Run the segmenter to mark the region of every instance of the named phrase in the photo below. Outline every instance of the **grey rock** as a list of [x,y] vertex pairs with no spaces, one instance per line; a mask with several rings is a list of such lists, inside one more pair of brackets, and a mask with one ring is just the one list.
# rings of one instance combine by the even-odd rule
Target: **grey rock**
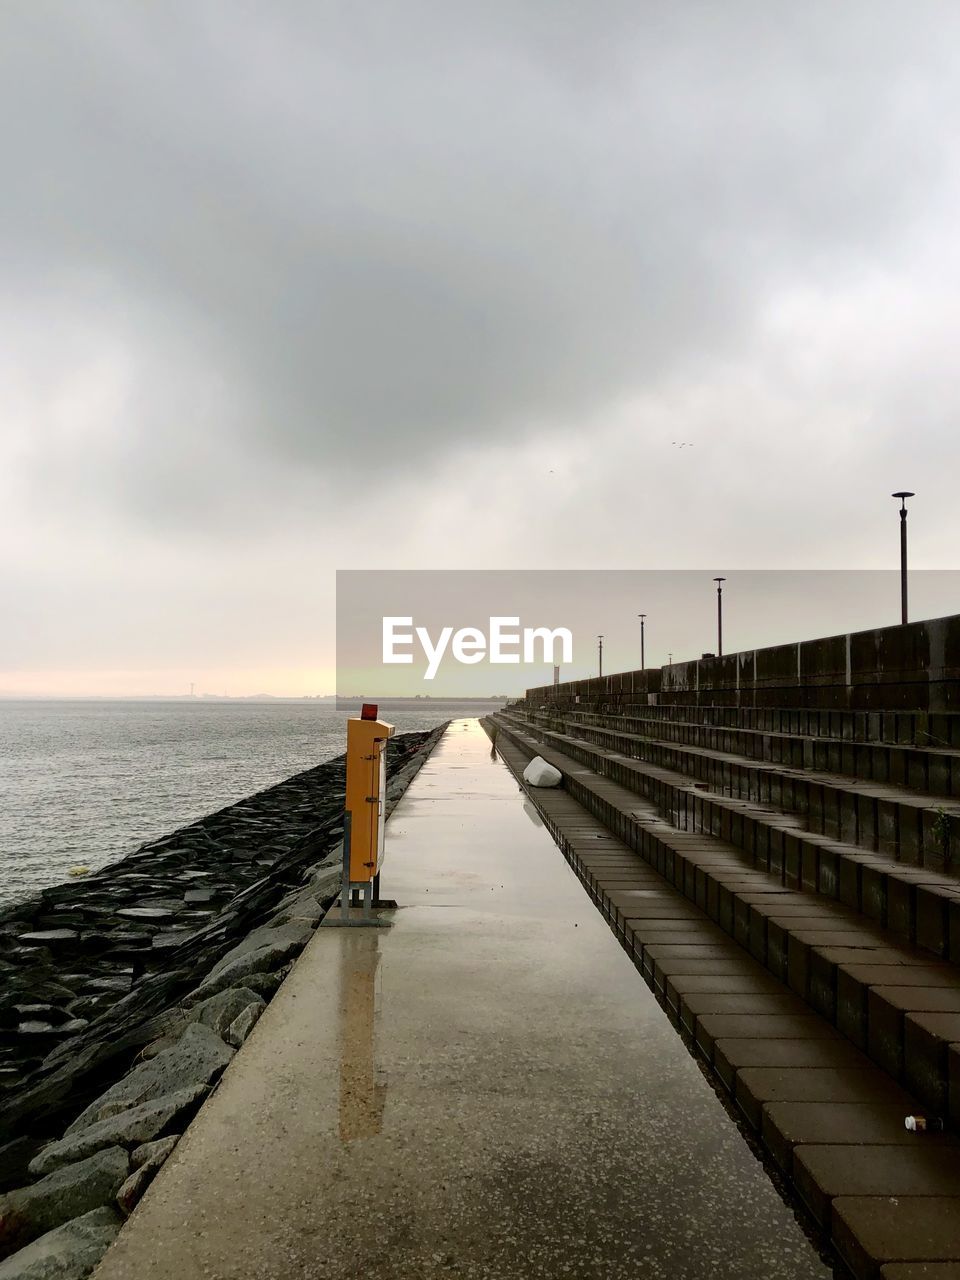
[[51,980],[31,982],[29,988],[31,1000],[59,1003],[72,999],[75,993],[63,982]]
[[138,1146],[161,1135],[163,1131],[195,1106],[207,1093],[206,1086],[198,1085],[153,1101],[144,1103],[95,1123],[75,1134],[64,1138],[45,1147],[29,1165],[30,1172],[38,1176],[42,1176],[66,1164],[83,1159],[109,1146],[120,1145],[129,1147]]
[[311,927],[283,926],[276,933],[291,931],[288,937],[239,954],[233,959],[226,957],[190,996],[195,999],[200,999],[238,984],[250,974],[274,970],[299,953],[313,932]]
[[180,926],[163,933],[158,933],[152,940],[152,951],[168,951],[181,946],[192,934],[189,926]]
[[178,1090],[212,1083],[222,1072],[233,1056],[233,1051],[224,1043],[219,1033],[201,1022],[188,1025],[179,1040],[147,1062],[141,1063],[86,1108],[66,1130],[66,1136],[71,1136],[98,1122],[145,1102],[162,1098]]
[[[17,1188],[28,1180],[28,1165],[40,1144],[38,1140],[29,1136],[24,1136],[14,1139],[0,1146],[0,1186],[4,1191]],[[15,1078],[18,1073],[17,1068],[9,1069]]]
[[181,1020],[171,1031],[146,1045],[140,1052],[139,1058],[143,1061],[149,1060],[172,1047],[178,1042],[180,1036],[185,1028],[185,1024]]
[[37,930],[18,935],[18,942],[30,944],[42,944],[47,945],[53,943],[74,941],[79,936],[76,930],[68,928],[58,928],[60,929]]
[[341,873],[338,869],[330,878],[330,887],[328,892],[322,892],[313,887],[291,895],[281,903],[279,910],[270,918],[269,925],[275,927],[298,924],[316,926],[323,917],[325,910],[319,899],[332,896],[340,885]]
[[129,1216],[153,1179],[160,1166],[144,1166],[133,1171],[118,1190],[116,1197],[116,1204],[124,1216]]
[[126,994],[132,986],[132,976],[127,974],[95,978],[89,981],[87,985],[90,990]]
[[71,1018],[70,1020],[54,1025],[46,1023],[32,1021],[21,1023],[17,1030],[21,1034],[47,1034],[61,1039],[78,1034],[86,1028],[89,1024],[88,1020],[83,1018]]
[[118,909],[115,914],[120,917],[134,919],[141,919],[147,921],[166,921],[174,914],[173,909],[157,907],[131,907]]
[[88,1020],[110,1006],[111,1002],[110,997],[105,993],[78,998],[70,1002],[68,1011],[78,1019]]
[[65,1010],[50,1004],[33,1003],[35,1004],[16,1004],[12,1006],[20,1018],[25,1021],[32,1020],[42,1021],[56,1025],[70,1020],[69,1014]]
[[262,997],[265,1001],[269,1000],[278,989],[293,968],[292,964],[288,964],[275,971],[264,973],[254,973],[247,976],[244,980],[244,987]]
[[118,1233],[121,1221],[115,1209],[103,1207],[95,1209],[48,1232],[0,1264],[0,1280],[83,1280],[91,1274]]
[[129,1157],[122,1147],[109,1147],[77,1163],[66,1165],[31,1185],[17,1189],[0,1198],[0,1256],[4,1257],[41,1235],[100,1206],[111,1204],[129,1173]]
[[249,1004],[231,1023],[227,1029],[225,1035],[227,1042],[235,1048],[239,1049],[259,1019],[265,1007],[264,1001],[258,999],[255,1003]]
[[184,903],[198,903],[200,904],[210,902],[216,896],[213,889],[203,889],[187,890],[184,894]]
[[264,1006],[264,1002],[256,993],[243,986],[225,990],[203,1001],[192,1009],[190,1016],[209,1028],[219,1036],[223,1036],[230,1025],[242,1012],[252,1005],[256,1005],[261,1010]]
[[144,1145],[136,1150],[143,1157],[130,1175],[118,1190],[116,1196],[116,1202],[122,1213],[128,1216],[132,1211],[178,1141],[178,1136],[173,1136],[172,1141],[168,1139]]
[[173,1134],[165,1138],[146,1143],[134,1149],[130,1158],[132,1166],[136,1169],[147,1163],[161,1164],[167,1159],[179,1141],[181,1135]]
[[[262,953],[256,952],[241,957],[232,963],[230,967],[214,977],[209,977],[185,998],[185,1004],[204,1000],[215,994],[232,987],[242,984],[250,974],[269,971],[283,961],[272,955],[265,949]],[[284,960],[292,953],[288,952],[283,955]]]
[[[291,923],[278,926],[263,926],[254,930],[240,943],[232,949],[211,969],[208,979],[214,979],[231,968],[236,961],[251,954],[271,949],[281,950],[286,947],[299,952],[312,935],[312,928],[308,925]],[[282,963],[286,956],[282,956],[277,963]]]

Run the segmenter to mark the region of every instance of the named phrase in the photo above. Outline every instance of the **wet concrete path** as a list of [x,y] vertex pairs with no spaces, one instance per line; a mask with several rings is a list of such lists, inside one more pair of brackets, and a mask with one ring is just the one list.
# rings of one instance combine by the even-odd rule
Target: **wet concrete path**
[[229,1278],[462,1277],[730,1278],[740,1280],[804,1280],[831,1275],[805,1236],[513,780],[475,720],[453,723],[390,820],[382,888],[401,903],[391,930],[320,929],[96,1273],[97,1280],[225,1280]]

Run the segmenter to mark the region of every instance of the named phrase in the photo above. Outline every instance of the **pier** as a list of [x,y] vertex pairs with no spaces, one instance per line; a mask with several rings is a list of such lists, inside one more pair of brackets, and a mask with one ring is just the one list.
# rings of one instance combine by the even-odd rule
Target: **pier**
[[475,720],[453,723],[391,816],[383,884],[399,904],[389,929],[319,930],[97,1271],[97,1280],[453,1276],[476,1277],[826,1277],[831,1274],[551,838],[536,811]]
[[[459,720],[417,747],[386,787],[386,850],[376,927],[334,928],[342,833],[328,797],[327,827],[293,847],[309,878],[272,906],[272,917],[229,949],[219,915],[174,952],[185,960],[217,942],[219,960],[175,969],[185,992],[175,1005],[138,1022],[120,1002],[133,1068],[92,1101],[73,1090],[56,1101],[72,1125],[29,1160],[34,1182],[10,1193],[0,1211],[8,1251],[0,1280],[42,1280],[49,1274],[101,1280],[306,1280],[310,1277],[728,1277],[740,1280],[958,1280],[960,1263],[960,617],[531,689],[485,721]],[[525,786],[522,773],[535,756],[556,768],[559,787]],[[110,1042],[106,1020],[85,1033]],[[23,1160],[41,1144],[28,1133]]]

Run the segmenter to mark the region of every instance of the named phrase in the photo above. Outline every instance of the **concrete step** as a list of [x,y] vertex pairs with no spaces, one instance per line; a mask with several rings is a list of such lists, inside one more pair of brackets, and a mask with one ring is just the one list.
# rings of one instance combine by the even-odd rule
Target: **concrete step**
[[[884,1265],[918,1257],[937,1265],[904,1275],[949,1275],[950,1260],[960,1256],[960,1235],[930,1228],[931,1217],[950,1215],[960,1208],[957,1136],[952,1133],[916,1135],[904,1130],[903,1116],[916,1112],[919,1102],[845,1040],[694,905],[562,789],[530,790],[530,796],[559,847],[658,999],[691,1052],[700,1058],[767,1158],[789,1182],[852,1275],[862,1280],[897,1274]],[[518,777],[529,757],[526,751],[502,734],[496,743],[501,756]],[[877,1228],[893,1207],[897,1214],[897,1232]]]
[[[837,901],[904,940],[960,964],[960,879],[933,866],[904,865],[884,853],[863,848],[843,838],[865,811],[879,812],[880,799],[866,795],[852,816],[848,807],[846,824],[824,820],[822,802],[815,814],[798,815],[787,803],[775,804],[709,790],[711,783],[694,783],[684,772],[590,743],[578,735],[545,730],[515,712],[501,715],[599,774],[650,800],[679,828],[721,837],[746,853],[754,865],[778,875],[787,887],[803,889]],[[812,826],[826,827],[829,835],[808,829]],[[667,753],[672,765],[686,763]],[[746,770],[736,776],[742,786]]]
[[546,728],[552,727],[599,746],[665,767],[707,783],[711,789],[771,805],[801,815],[807,828],[909,863],[949,871],[960,849],[960,800],[957,796],[921,794],[908,786],[823,771],[810,767],[753,760],[750,756],[700,745],[675,745],[672,741],[631,733],[611,718],[605,727],[533,712],[530,721]]
[[636,717],[663,722],[693,722],[712,726],[849,742],[897,745],[960,750],[960,713],[939,713],[889,710],[865,711],[788,707],[698,706],[681,703],[648,703],[646,698],[636,701],[611,693],[578,700],[565,685],[555,695],[550,689],[538,705],[558,708],[568,713],[583,714],[602,713]]
[[[499,726],[498,747],[515,747],[526,760],[538,753],[563,773],[566,792],[625,847],[639,856],[715,923],[718,937],[725,935],[892,1078],[909,1089],[932,1112],[960,1122],[960,972],[954,965],[938,962],[853,909],[803,890],[798,874],[787,880],[783,863],[776,869],[754,862],[739,844],[702,830],[680,829],[662,816],[672,801],[663,796],[644,798],[614,777],[589,769],[582,759],[530,731],[514,717],[501,713],[494,717]],[[678,945],[691,973],[716,973],[716,964],[729,955],[726,941],[690,949],[689,945],[665,936],[645,947],[640,966],[655,979],[658,961],[676,958]],[[637,894],[610,881],[606,890],[613,926],[622,931],[637,912]],[[704,1021],[698,1042],[705,1053],[714,1054],[714,1042],[739,1026],[737,1013],[712,1014],[723,1022]]]
[[[812,769],[757,761],[745,756],[699,746],[682,745],[610,728],[566,722],[559,731],[567,737],[704,782],[712,791],[760,803],[801,816],[808,830],[915,865],[947,870],[956,852],[960,856],[960,799],[948,796],[922,796],[902,786],[867,781]],[[533,711],[525,719],[549,733],[556,719]]]
[[960,750],[911,745],[851,741],[840,738],[711,724],[692,717],[690,708],[685,719],[664,719],[645,714],[596,714],[564,710],[536,714],[538,721],[614,730],[647,739],[707,749],[729,755],[800,769],[808,769],[889,785],[936,797],[960,797]]

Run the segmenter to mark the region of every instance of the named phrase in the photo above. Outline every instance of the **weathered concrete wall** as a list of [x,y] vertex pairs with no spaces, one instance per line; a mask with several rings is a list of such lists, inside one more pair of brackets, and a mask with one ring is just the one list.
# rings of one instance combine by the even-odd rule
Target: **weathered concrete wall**
[[612,706],[675,705],[748,707],[788,707],[855,710],[896,710],[940,713],[960,710],[960,614],[931,620],[799,642],[666,666],[529,689],[526,698],[535,703],[589,704],[606,703]]

